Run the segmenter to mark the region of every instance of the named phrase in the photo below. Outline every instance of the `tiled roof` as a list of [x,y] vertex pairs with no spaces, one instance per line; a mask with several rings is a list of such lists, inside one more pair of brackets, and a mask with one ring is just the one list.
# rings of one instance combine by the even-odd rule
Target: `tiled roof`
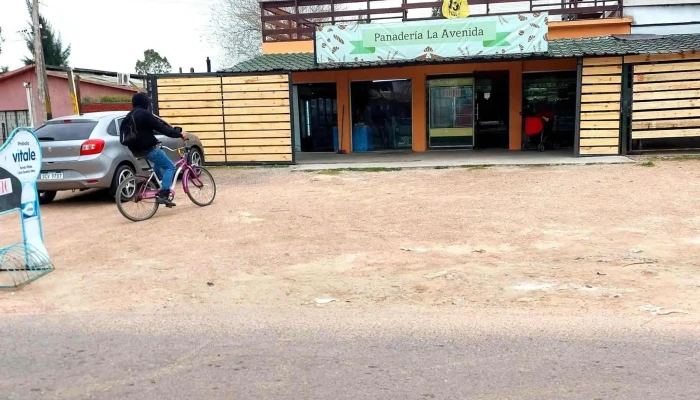
[[561,39],[549,41],[548,54],[512,54],[477,57],[452,58],[448,61],[443,60],[366,62],[360,63],[339,63],[314,65],[314,53],[271,54],[261,55],[219,72],[261,72],[284,71],[307,71],[329,69],[346,69],[398,64],[438,63],[480,60],[510,60],[524,58],[565,58],[587,56],[601,56],[647,54],[662,54],[692,51],[700,51],[700,34],[662,35],[624,35],[574,39]]

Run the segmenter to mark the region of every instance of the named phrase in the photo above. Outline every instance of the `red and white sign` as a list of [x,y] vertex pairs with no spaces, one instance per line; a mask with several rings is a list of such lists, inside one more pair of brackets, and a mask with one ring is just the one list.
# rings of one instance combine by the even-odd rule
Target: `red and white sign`
[[8,194],[10,194],[13,192],[12,188],[12,184],[10,178],[5,178],[7,179],[0,179],[0,196]]

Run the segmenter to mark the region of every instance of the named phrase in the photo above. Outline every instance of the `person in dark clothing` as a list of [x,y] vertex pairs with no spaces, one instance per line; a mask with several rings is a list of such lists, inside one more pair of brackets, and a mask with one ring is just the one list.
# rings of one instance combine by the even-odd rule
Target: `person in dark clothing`
[[[175,166],[163,150],[157,146],[159,142],[153,133],[156,132],[172,138],[180,138],[187,141],[187,135],[178,127],[172,127],[156,116],[150,111],[151,100],[146,93],[136,93],[132,99],[132,110],[129,114],[133,115],[136,131],[136,136],[127,148],[137,157],[144,157],[152,163],[155,172],[161,181],[161,189],[156,199],[157,203],[172,207],[176,205],[170,200],[170,189],[175,175]],[[131,118],[128,114],[126,119]]]

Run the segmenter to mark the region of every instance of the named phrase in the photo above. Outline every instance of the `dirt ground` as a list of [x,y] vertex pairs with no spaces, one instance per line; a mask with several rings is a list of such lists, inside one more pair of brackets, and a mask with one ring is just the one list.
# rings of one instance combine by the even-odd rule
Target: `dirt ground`
[[[176,209],[161,209],[150,222],[132,223],[123,218],[110,200],[88,193],[62,195],[55,203],[42,208],[45,240],[57,270],[22,289],[0,292],[0,313],[55,313],[93,311],[156,312],[162,310],[225,309],[237,304],[279,307],[318,307],[317,299],[336,299],[323,307],[363,308],[390,305],[530,309],[570,314],[593,312],[644,314],[638,307],[647,305],[689,312],[688,318],[700,314],[700,161],[657,161],[654,166],[628,165],[430,169],[375,172],[344,171],[300,172],[277,168],[213,170],[219,186],[214,205],[200,209],[178,192]],[[15,235],[19,226],[5,224],[4,229]]]

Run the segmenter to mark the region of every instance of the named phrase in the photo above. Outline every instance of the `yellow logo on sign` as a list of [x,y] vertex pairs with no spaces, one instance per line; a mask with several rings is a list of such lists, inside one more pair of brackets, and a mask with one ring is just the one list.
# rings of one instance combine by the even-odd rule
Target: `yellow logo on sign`
[[466,18],[470,15],[469,8],[467,0],[443,0],[442,11],[443,16],[448,19]]

